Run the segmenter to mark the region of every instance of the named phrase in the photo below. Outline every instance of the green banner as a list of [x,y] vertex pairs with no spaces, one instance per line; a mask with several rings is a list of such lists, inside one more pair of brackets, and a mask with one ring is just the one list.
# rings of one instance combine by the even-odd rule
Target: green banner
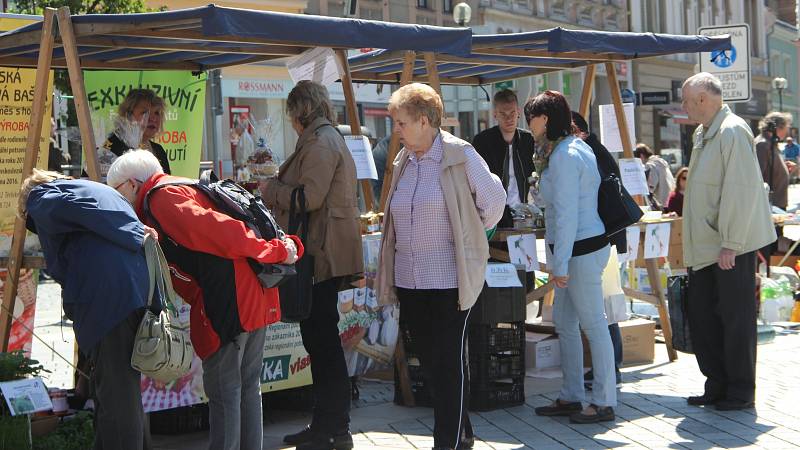
[[206,73],[196,76],[187,71],[85,71],[84,76],[87,95],[91,108],[91,112],[97,146],[102,146],[109,134],[113,131],[117,108],[131,89],[142,88],[151,89],[166,102],[163,131],[153,140],[164,147],[169,157],[172,175],[195,178],[199,175],[204,124]]

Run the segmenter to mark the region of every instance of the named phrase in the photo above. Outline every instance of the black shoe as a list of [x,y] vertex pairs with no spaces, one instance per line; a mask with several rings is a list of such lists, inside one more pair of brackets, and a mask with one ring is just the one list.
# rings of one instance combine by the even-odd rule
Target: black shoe
[[590,414],[592,415],[585,414],[581,411],[570,415],[570,422],[578,424],[588,424],[615,420],[615,414],[612,407],[599,407],[593,404],[589,405],[593,407],[597,414]]
[[311,431],[313,438],[296,446],[296,450],[352,450],[354,445],[351,434],[347,432],[335,435],[330,435]]
[[732,399],[723,399],[725,400],[720,400],[715,403],[715,408],[719,411],[732,411],[755,408],[754,401],[747,401]]
[[284,436],[283,441],[284,443],[292,445],[297,445],[309,441],[313,439],[313,432],[308,424],[303,430],[297,433]]
[[563,402],[558,398],[553,404],[535,408],[535,414],[541,416],[569,416],[576,412],[580,412],[583,408],[581,402]]
[[721,397],[714,396],[706,393],[700,396],[692,396],[687,398],[688,405],[695,406],[713,405],[722,400]]

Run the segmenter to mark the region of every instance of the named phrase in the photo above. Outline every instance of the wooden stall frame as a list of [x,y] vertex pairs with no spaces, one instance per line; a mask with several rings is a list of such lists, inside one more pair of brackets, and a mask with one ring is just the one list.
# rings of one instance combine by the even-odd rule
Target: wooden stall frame
[[[48,85],[54,46],[56,9],[46,8],[44,12],[43,26],[38,59],[33,101],[27,138],[25,155],[20,183],[31,174],[38,158],[41,134],[48,97]],[[20,271],[24,264],[23,254],[26,235],[26,218],[19,216],[15,218],[13,235],[8,260],[8,269],[3,294],[0,327],[0,351],[7,352],[13,318],[12,313],[17,295]]]
[[[336,50],[335,54],[339,64],[337,64],[345,98],[347,115],[350,123],[350,134],[354,136],[359,136],[362,134],[355,95],[352,84],[347,53],[345,50]],[[365,205],[365,210],[369,212],[374,210],[374,203],[372,187],[369,179],[362,179],[360,183],[363,194],[363,198]]]
[[[93,128],[89,113],[89,105],[83,81],[81,62],[77,46],[76,35],[91,35],[100,31],[96,28],[73,27],[69,7],[62,7],[57,10],[46,7],[37,65],[37,75],[22,180],[31,174],[38,155],[39,138],[44,118],[44,107],[47,97],[47,81],[52,64],[56,30],[54,26],[56,18],[72,86],[88,173],[91,179],[99,181],[99,175]],[[20,269],[29,261],[31,267],[42,266],[42,258],[22,258],[26,231],[24,218],[16,218],[11,250],[8,260],[8,273],[4,290],[3,305],[8,308],[0,312],[0,346],[4,352],[7,348],[13,316],[4,312],[12,310],[17,291]],[[361,131],[346,51],[342,49],[334,49],[341,68],[340,73],[352,134],[361,136]],[[167,35],[189,39],[209,40],[205,37],[178,31],[141,30],[137,27],[109,24],[103,30],[123,35],[163,37]],[[404,399],[410,399],[407,404],[413,405],[413,397],[401,341],[394,357],[403,356],[399,369],[401,374],[400,387]],[[274,54],[291,55],[299,52],[290,42],[273,45],[263,45],[264,56],[257,56],[241,63],[256,62]],[[361,184],[367,211],[372,210],[373,200],[371,186],[368,180],[362,180]],[[117,69],[153,69],[157,68],[127,60],[121,62]],[[249,39],[221,36],[212,39],[218,41],[245,41]],[[192,64],[180,64],[171,68],[185,70],[198,70]],[[412,50],[407,80],[411,79],[414,52]],[[177,45],[163,49],[178,51]],[[107,51],[116,47],[109,41]],[[392,141],[398,144],[397,136],[393,134]],[[391,168],[391,159],[386,162]],[[83,67],[93,67],[91,63]]]

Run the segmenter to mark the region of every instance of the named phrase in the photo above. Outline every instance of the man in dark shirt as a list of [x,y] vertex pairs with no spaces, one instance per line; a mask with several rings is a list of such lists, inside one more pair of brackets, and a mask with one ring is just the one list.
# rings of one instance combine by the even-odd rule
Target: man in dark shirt
[[509,208],[521,203],[527,203],[530,186],[529,178],[534,170],[533,160],[534,144],[533,138],[529,131],[518,128],[519,112],[518,98],[513,91],[506,89],[496,93],[493,100],[493,113],[498,125],[488,129],[476,135],[473,141],[473,146],[488,164],[490,171],[500,177],[507,192],[506,206],[502,219],[498,224],[498,228],[509,228],[513,226],[513,220]]

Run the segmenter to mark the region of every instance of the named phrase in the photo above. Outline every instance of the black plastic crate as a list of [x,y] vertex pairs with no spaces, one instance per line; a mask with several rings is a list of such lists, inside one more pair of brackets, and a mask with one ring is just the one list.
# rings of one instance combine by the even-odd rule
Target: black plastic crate
[[180,434],[206,430],[209,430],[209,418],[208,405],[203,403],[195,405],[164,410],[149,413],[150,423],[150,430],[152,434],[166,435],[171,434]]
[[487,411],[521,405],[524,404],[525,399],[524,388],[524,377],[515,379],[489,382],[485,383],[471,383],[470,390],[470,400],[469,409],[473,411]]
[[469,345],[468,346],[470,355],[476,354],[493,353],[497,353],[512,350],[524,352],[525,344],[525,324],[522,320],[521,322],[485,324],[470,324],[468,332]]
[[262,403],[265,409],[274,410],[282,410],[308,412],[312,410],[313,406],[313,387],[310,385],[294,388],[262,393]]
[[[418,406],[428,407],[432,406],[432,401],[428,387],[421,376],[420,366],[409,366],[409,370],[411,390],[415,401],[415,405]],[[404,405],[403,396],[400,389],[400,384],[397,370],[395,370],[394,397],[394,403],[400,405]]]
[[475,304],[471,309],[469,321],[474,324],[486,324],[502,322],[513,322],[524,321],[526,318],[526,273],[524,269],[517,271],[522,287],[514,287],[492,288],[485,283],[481,292]]
[[517,378],[525,376],[525,368],[524,353],[519,350],[512,350],[504,353],[482,354],[473,354],[469,356],[470,374],[470,378],[477,384],[504,378]]

